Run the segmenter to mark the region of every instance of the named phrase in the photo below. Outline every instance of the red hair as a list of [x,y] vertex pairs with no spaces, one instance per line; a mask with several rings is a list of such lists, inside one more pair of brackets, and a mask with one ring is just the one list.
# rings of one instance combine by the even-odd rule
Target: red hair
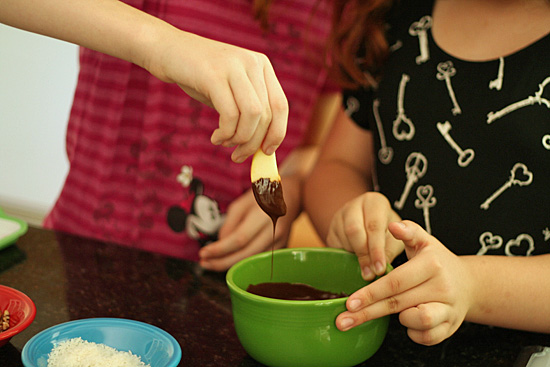
[[376,75],[388,55],[388,45],[385,35],[385,15],[392,4],[392,0],[333,0],[333,8],[332,30],[328,43],[328,53],[333,76],[343,87],[350,88],[375,84]]
[[259,21],[261,26],[264,31],[267,31],[269,27],[268,18],[269,8],[273,0],[254,0],[253,6],[253,10],[254,18]]

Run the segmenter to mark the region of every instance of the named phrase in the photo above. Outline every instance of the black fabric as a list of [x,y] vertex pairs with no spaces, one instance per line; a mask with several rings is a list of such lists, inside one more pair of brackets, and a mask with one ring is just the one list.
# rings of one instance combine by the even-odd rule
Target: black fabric
[[[387,196],[403,219],[410,219],[430,229],[432,234],[457,254],[533,255],[550,252],[550,35],[509,56],[485,62],[468,62],[449,55],[437,46],[428,27],[425,32],[429,54],[422,58],[417,22],[431,20],[432,1],[402,1],[394,11],[388,35],[392,51],[378,88],[373,91],[346,91],[344,101],[348,112],[357,124],[372,131],[376,147],[378,189]],[[425,173],[414,182],[401,207],[399,202],[407,181],[405,165],[408,160],[425,164]],[[530,103],[503,115],[493,114],[515,103],[527,99]],[[427,197],[431,189],[435,201],[426,214],[421,205],[421,197]],[[410,120],[410,125],[400,121],[400,85],[403,93],[402,104],[404,116]],[[502,69],[502,86],[497,89],[498,69]],[[446,80],[442,71],[445,67],[453,74]]]

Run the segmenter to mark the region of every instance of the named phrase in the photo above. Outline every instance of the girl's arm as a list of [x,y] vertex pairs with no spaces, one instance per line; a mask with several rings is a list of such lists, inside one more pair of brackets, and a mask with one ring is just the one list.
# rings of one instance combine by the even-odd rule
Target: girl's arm
[[372,160],[370,152],[372,151],[372,137],[371,133],[358,127],[346,114],[341,107],[336,120],[321,149],[317,163],[306,182],[304,192],[304,201],[306,210],[314,226],[322,239],[326,239],[328,234],[333,215],[346,203],[352,199],[372,189]]
[[478,323],[508,328],[519,329],[538,332],[550,333],[550,255],[540,255],[527,257],[521,256],[516,257],[500,256],[465,256],[460,258],[476,280],[473,295],[474,301],[466,316],[466,320]]
[[220,115],[220,124],[211,137],[212,143],[229,147],[237,146],[232,157],[235,162],[241,162],[261,147],[268,155],[277,149],[285,136],[288,114],[288,103],[270,62],[265,55],[211,40],[180,30],[157,18],[117,0],[1,0],[0,5],[0,22],[18,28],[80,45],[136,64],[144,68],[163,81],[176,83],[192,97],[216,109]]
[[387,264],[404,249],[402,242],[393,238],[386,230],[389,223],[400,220],[387,199],[382,194],[372,191],[372,174],[374,167],[372,133],[362,129],[352,122],[341,108],[336,122],[323,147],[317,164],[307,181],[304,192],[306,209],[321,238],[325,239],[327,245],[331,247],[343,248],[356,254],[362,269],[363,277],[368,280],[384,273]]

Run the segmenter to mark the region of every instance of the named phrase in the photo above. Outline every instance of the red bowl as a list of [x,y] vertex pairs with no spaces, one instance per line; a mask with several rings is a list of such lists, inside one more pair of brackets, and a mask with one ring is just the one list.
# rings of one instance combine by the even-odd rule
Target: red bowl
[[15,289],[6,286],[0,285],[0,317],[6,309],[10,312],[10,326],[6,331],[0,332],[0,347],[8,343],[10,339],[28,327],[34,319],[36,315],[36,307],[32,300],[25,294]]

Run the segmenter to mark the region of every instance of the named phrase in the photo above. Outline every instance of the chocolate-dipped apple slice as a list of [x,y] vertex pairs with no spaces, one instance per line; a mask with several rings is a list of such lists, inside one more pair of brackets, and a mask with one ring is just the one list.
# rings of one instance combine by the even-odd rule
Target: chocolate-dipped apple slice
[[275,153],[267,155],[260,149],[253,155],[251,166],[251,179],[252,187],[256,201],[263,211],[271,217],[274,227],[278,218],[286,214],[286,206],[283,195],[283,191],[281,182],[281,178],[278,171]]

